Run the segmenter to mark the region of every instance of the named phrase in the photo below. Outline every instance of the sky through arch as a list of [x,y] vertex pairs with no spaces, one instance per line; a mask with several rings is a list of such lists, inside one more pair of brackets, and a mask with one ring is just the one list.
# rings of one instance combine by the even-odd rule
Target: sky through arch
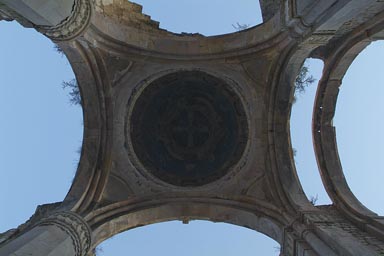
[[[0,84],[2,88],[0,108],[2,127],[0,131],[1,143],[6,146],[0,152],[0,169],[2,177],[7,177],[1,185],[1,204],[9,207],[9,212],[0,211],[0,232],[17,226],[29,218],[38,204],[62,200],[67,192],[76,168],[77,150],[81,143],[82,126],[80,108],[69,106],[66,93],[61,89],[61,81],[73,79],[73,75],[68,63],[53,50],[53,44],[31,29],[25,29],[14,23],[0,22],[0,31],[2,35],[0,55]],[[219,22],[218,13],[210,13],[210,20],[198,19],[201,29],[185,26],[188,20],[182,15],[169,15],[169,13],[179,13],[174,5],[161,5],[157,2],[141,0],[136,2],[144,4],[144,12],[152,15],[153,19],[160,21],[166,28],[176,32],[198,32],[208,35],[227,33],[236,31],[231,25],[237,22],[244,24],[256,24],[261,21],[261,17],[256,17],[255,13],[259,15],[259,11],[255,10],[258,6],[258,1],[244,1],[243,10],[250,10],[247,14],[240,12],[228,20]],[[39,138],[40,134],[47,135],[51,131],[57,131],[53,136],[65,139],[69,124],[73,124],[73,130],[74,136],[70,135],[74,142],[66,146],[55,150],[53,146],[59,143],[55,140],[44,142],[38,139],[34,142],[27,142],[28,136],[33,139]],[[41,114],[43,110],[52,111],[59,102],[67,114],[55,116],[56,124],[62,127],[49,129],[44,120],[54,121],[46,116],[40,121],[36,120],[37,114]],[[193,222],[188,225],[183,225],[179,222],[171,222],[163,225],[176,225],[176,230],[166,226],[164,230],[180,236],[179,229],[188,229],[207,223]],[[195,9],[191,9],[184,4],[184,8],[196,17],[201,14],[205,1],[200,4],[195,3]],[[44,83],[44,87],[52,89],[58,98],[54,98],[46,94],[51,90],[39,89],[46,75],[52,78]],[[211,237],[221,238],[221,244],[230,244],[221,230],[217,230]],[[230,12],[234,8],[221,2],[211,1],[216,4],[216,8],[223,8],[223,13]],[[36,160],[30,153],[35,153],[41,157],[34,168],[30,162]],[[41,105],[33,112],[28,114],[24,108],[32,108],[36,103]],[[338,137],[344,129],[341,127],[342,119],[337,119]],[[48,60],[56,59],[49,67],[43,66],[39,63],[46,63],[44,57]],[[383,212],[383,205],[374,200],[372,203],[378,207],[378,213]],[[272,254],[260,253],[260,255],[278,255],[278,250],[272,244]],[[46,192],[32,193],[44,187],[47,183],[50,190]],[[122,239],[122,246],[128,250],[127,243],[132,240]],[[312,103],[302,104],[302,108],[312,109]],[[26,79],[18,84],[28,87],[15,86],[15,80]],[[167,235],[158,231],[158,236],[167,240]],[[197,239],[202,239],[201,231],[194,234]],[[151,8],[160,10],[161,14],[152,13]],[[42,128],[33,128],[36,123],[43,124]],[[105,249],[104,255],[118,255],[109,252]],[[358,96],[361,90],[350,90]],[[63,184],[60,191],[56,191],[58,184]],[[304,151],[297,147],[299,157]],[[262,243],[252,239],[252,245]],[[59,154],[57,158],[52,155],[56,150]],[[17,107],[21,107],[20,114],[16,114]],[[351,160],[359,160],[353,154]],[[26,188],[27,184],[32,184],[32,188]],[[176,20],[166,20],[167,16]],[[299,116],[298,123],[304,121]],[[377,170],[382,166],[372,166]],[[51,177],[49,181],[41,177]],[[11,64],[12,59],[16,61],[15,65]],[[18,34],[22,29],[24,36]],[[44,169],[47,174],[39,173]],[[382,153],[382,147],[376,150]],[[382,176],[374,176],[373,179],[377,179]],[[169,22],[174,27],[167,27]],[[36,49],[43,49],[45,54]],[[10,152],[17,152],[11,157]],[[207,226],[220,224],[209,223]],[[231,234],[236,235],[235,231],[230,231]],[[360,105],[368,104],[367,100]],[[25,185],[21,183],[21,179],[25,181]],[[235,3],[241,6],[241,1]],[[21,144],[15,144],[18,139]],[[26,163],[25,167],[18,166]],[[14,167],[16,171],[9,171]],[[181,19],[186,22],[177,22]],[[14,177],[16,182],[11,182]],[[156,232],[152,231],[145,231],[149,233]],[[38,80],[32,80],[33,76]],[[32,177],[37,179],[33,182]],[[15,69],[11,70],[12,65]]]
[[244,0],[232,1],[212,0],[208,1],[204,0],[196,0],[192,1],[188,0],[164,0],[160,1],[146,0],[136,0],[132,1],[143,6],[143,13],[150,15],[152,19],[161,23],[159,27],[176,33],[200,33],[206,36],[211,36],[236,32],[236,30],[232,25],[236,27],[237,23],[252,26],[262,23],[260,5],[258,0]]
[[130,254],[141,256],[157,254],[158,255],[209,256],[214,255],[229,256],[240,255],[244,256],[259,255],[267,256],[279,255],[280,247],[278,243],[264,235],[253,230],[229,224],[221,223],[215,223],[207,221],[190,221],[189,224],[183,224],[179,221],[172,221],[170,222],[158,223],[130,230],[117,235],[106,241],[101,244],[98,250],[98,256],[125,256],[128,249]]
[[384,41],[378,41],[371,44],[356,57],[344,76],[337,101],[334,122],[336,129],[336,136],[340,159],[345,177],[351,190],[362,203],[371,210],[381,215],[384,215],[384,204],[382,180],[384,179],[383,168],[383,160],[384,150],[382,145],[384,144],[384,136],[382,132],[384,109],[382,104],[384,92],[384,79],[381,74],[382,72],[382,62],[384,58]]
[[41,204],[51,203],[63,200],[71,184],[76,171],[79,155],[77,151],[81,146],[83,133],[82,112],[80,107],[70,105],[68,96],[62,88],[62,81],[74,78],[73,72],[66,58],[56,52],[51,41],[33,29],[26,29],[15,22],[0,22],[0,32],[2,36],[0,42],[0,167],[0,204],[2,205],[0,213],[0,232],[16,227],[26,221],[34,212],[36,207]]

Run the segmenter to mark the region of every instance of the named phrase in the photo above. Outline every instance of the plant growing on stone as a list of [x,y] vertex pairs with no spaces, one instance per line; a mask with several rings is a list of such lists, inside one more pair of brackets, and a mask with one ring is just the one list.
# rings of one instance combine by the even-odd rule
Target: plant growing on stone
[[54,45],[54,50],[62,56],[64,56],[64,52],[63,51],[60,47],[59,45],[55,44]]
[[[63,81],[62,84],[62,88],[65,90],[69,90],[68,94],[70,99],[70,101],[69,99],[71,105],[82,105],[81,96],[80,97],[80,92],[77,81],[75,78],[74,78],[69,81]],[[60,46],[56,44],[54,44],[54,50],[58,53],[63,57],[64,55],[64,53]]]
[[315,82],[315,78],[311,75],[309,73],[309,69],[305,62],[300,70],[300,71],[295,80],[295,93],[304,93],[307,87]]
[[[314,83],[316,80],[313,76],[309,74],[309,68],[308,66],[305,62],[302,67],[301,66],[300,71],[295,80],[295,85],[294,83],[295,89],[295,93],[304,93],[306,88],[310,85]],[[249,28],[250,26],[249,24],[241,23],[237,22],[236,24],[232,24],[232,27],[237,31],[241,31]],[[297,101],[295,97],[294,102]]]
[[63,89],[67,89],[69,90],[68,94],[69,96],[69,100],[71,105],[82,105],[82,104],[79,87],[76,79],[73,79],[69,81],[63,81],[62,83],[62,87]]
[[309,200],[312,205],[315,206],[316,206],[316,204],[318,200],[318,195],[314,196],[311,196]]
[[232,24],[232,27],[237,31],[241,31],[249,28],[251,26],[248,24],[242,24],[238,22],[236,24]]
[[294,84],[294,92],[293,103],[295,103],[297,99],[296,95],[305,93],[306,88],[315,82],[316,80],[313,76],[309,74],[309,68],[305,61],[300,69],[299,73],[296,78]]

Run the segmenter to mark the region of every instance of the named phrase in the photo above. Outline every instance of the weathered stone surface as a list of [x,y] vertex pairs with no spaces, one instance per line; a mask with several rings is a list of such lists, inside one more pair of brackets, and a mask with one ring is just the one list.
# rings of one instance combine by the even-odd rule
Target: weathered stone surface
[[[28,223],[22,228],[4,235],[0,255],[7,255],[27,247],[35,255],[49,255],[52,250],[63,255],[84,255],[104,240],[125,230],[166,220],[182,220],[201,219],[225,222],[250,228],[268,235],[282,245],[281,255],[379,255],[384,251],[384,219],[365,208],[354,196],[345,180],[338,156],[334,128],[332,124],[339,86],[346,71],[353,60],[371,41],[383,38],[384,24],[384,1],[333,0],[321,1],[296,0],[292,1],[260,1],[265,23],[241,32],[207,38],[199,34],[175,34],[158,28],[160,24],[142,12],[142,6],[122,0],[76,0],[71,14],[57,25],[37,28],[58,42],[72,64],[81,90],[84,113],[84,142],[80,164],[71,189],[62,203],[41,216],[46,220],[35,226]],[[293,99],[293,84],[303,62],[309,55],[324,59],[325,67],[316,98],[313,121],[313,134],[316,153],[324,184],[333,202],[332,206],[314,207],[304,195],[295,171],[289,132],[290,111]],[[81,215],[79,229],[69,232],[73,227],[66,225],[62,228],[57,222],[64,223],[60,217],[52,214],[56,212],[71,211]],[[14,13],[9,12],[9,6],[0,5],[0,19],[15,19],[26,24],[33,20],[16,8]],[[45,239],[51,239],[49,245],[43,245]],[[31,250],[37,243],[42,249]]]
[[78,215],[70,212],[57,212],[43,219],[35,225],[22,234],[20,234],[17,238],[7,242],[0,247],[0,256],[25,256],[29,255],[33,256],[44,255],[83,256],[88,252],[91,245],[91,232],[86,222]]

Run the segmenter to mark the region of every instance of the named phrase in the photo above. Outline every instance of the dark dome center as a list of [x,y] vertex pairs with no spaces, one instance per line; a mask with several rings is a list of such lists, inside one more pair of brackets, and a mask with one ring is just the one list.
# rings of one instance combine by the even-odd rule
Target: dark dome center
[[130,133],[134,150],[137,156],[145,168],[158,178],[172,184],[182,186],[197,186],[211,182],[226,174],[240,158],[244,149],[247,135],[247,127],[245,115],[239,97],[221,80],[202,72],[192,71],[190,72],[181,72],[167,75],[155,81],[144,89],[137,101],[132,112]]

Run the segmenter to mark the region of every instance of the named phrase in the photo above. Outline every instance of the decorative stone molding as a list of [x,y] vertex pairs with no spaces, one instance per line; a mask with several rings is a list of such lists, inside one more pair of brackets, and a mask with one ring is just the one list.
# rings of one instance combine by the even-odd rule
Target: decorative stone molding
[[[244,154],[247,143],[248,125],[244,108],[241,100],[225,81],[209,74],[197,70],[189,71],[182,70],[162,76],[143,88],[135,103],[126,120],[130,125],[126,125],[126,145],[132,144],[135,155],[144,168],[138,165],[137,169],[143,169],[166,183],[182,187],[195,187],[205,185],[217,180],[236,168],[237,164]],[[150,146],[151,141],[156,141],[156,147]]]
[[93,7],[92,0],[75,0],[72,13],[69,17],[56,26],[50,27],[52,26],[37,26],[36,29],[50,38],[55,41],[65,41],[73,39],[82,33],[89,23],[90,19],[92,15]]
[[72,212],[57,212],[44,219],[35,226],[54,226],[59,228],[68,234],[71,238],[73,243],[74,249],[76,253],[75,256],[82,256],[86,255],[90,248],[91,244],[91,231],[88,225],[82,218],[82,217]]

